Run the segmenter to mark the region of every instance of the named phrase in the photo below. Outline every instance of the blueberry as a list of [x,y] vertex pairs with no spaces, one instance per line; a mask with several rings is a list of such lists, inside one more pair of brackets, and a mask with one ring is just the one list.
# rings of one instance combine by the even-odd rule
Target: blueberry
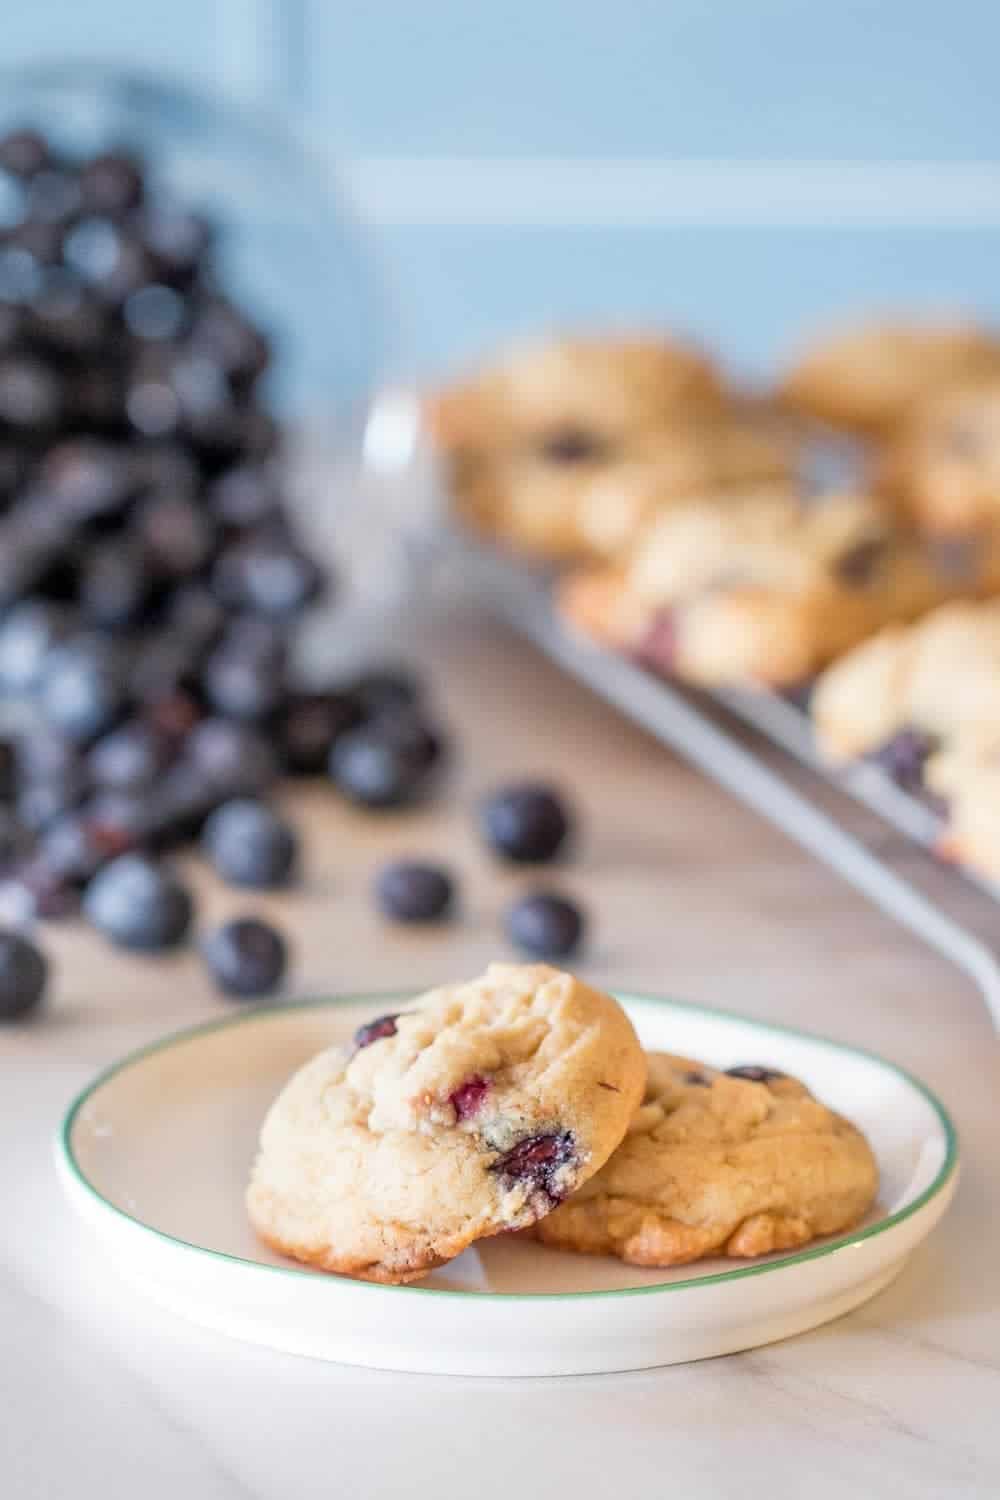
[[396,1035],[396,1023],[399,1013],[392,1013],[381,1016],[370,1022],[364,1024],[356,1030],[353,1039],[355,1049],[360,1050],[379,1040]]
[[40,471],[40,486],[53,502],[59,513],[72,523],[89,522],[99,518],[118,516],[132,495],[135,481],[127,452],[115,445],[87,438],[67,439],[48,450]]
[[26,783],[61,775],[81,767],[79,748],[65,736],[46,728],[33,727],[16,738],[14,747],[16,771],[21,782]]
[[564,898],[552,893],[536,893],[518,901],[507,914],[507,934],[513,944],[532,956],[540,958],[567,958],[578,949],[584,935],[585,921],[579,908]]
[[40,433],[55,424],[61,414],[62,392],[59,380],[55,373],[39,359],[27,354],[11,354],[0,359],[0,427],[5,425],[28,434]]
[[50,225],[66,225],[78,212],[81,205],[81,193],[79,180],[75,174],[52,167],[44,167],[32,176],[28,189],[28,205],[30,218],[37,222]]
[[525,1185],[533,1191],[540,1191],[553,1205],[565,1195],[554,1183],[561,1168],[577,1164],[578,1158],[573,1135],[568,1131],[558,1131],[526,1137],[491,1164],[489,1170],[498,1177],[506,1188]]
[[883,745],[871,753],[869,758],[883,769],[904,789],[914,792],[922,789],[926,761],[938,746],[935,737],[916,728],[902,728]]
[[330,758],[330,773],[338,789],[353,802],[372,809],[399,807],[415,801],[425,789],[428,773],[406,746],[379,734],[377,727],[363,727],[340,736],[334,745]]
[[46,140],[39,132],[26,128],[12,130],[0,137],[0,166],[14,175],[27,179],[47,166],[50,160],[50,152]]
[[260,720],[273,714],[283,703],[286,691],[280,663],[224,644],[212,653],[205,665],[202,678],[202,687],[209,706],[217,713],[237,719]]
[[28,323],[29,337],[55,356],[68,355],[82,356],[98,349],[104,330],[104,314],[73,272],[57,267],[45,271],[32,301]]
[[275,780],[278,772],[277,759],[267,738],[249,726],[214,717],[205,719],[194,727],[190,734],[185,748],[187,757],[205,781],[231,795],[251,795],[259,793]]
[[169,578],[187,578],[203,567],[211,557],[215,542],[215,531],[212,522],[199,504],[188,496],[163,493],[149,496],[138,504],[131,522],[134,535],[142,546],[152,568]]
[[6,871],[21,852],[23,844],[23,832],[13,813],[8,807],[0,805],[0,870]]
[[30,692],[39,684],[46,658],[51,650],[69,635],[74,625],[73,615],[63,607],[40,598],[27,600],[13,607],[0,624],[0,691],[16,695]]
[[189,644],[196,651],[214,644],[221,632],[225,621],[225,613],[205,584],[193,580],[173,590],[168,601],[166,619],[169,631],[177,638]]
[[736,1078],[765,1084],[786,1077],[781,1071],[761,1065],[740,1065],[725,1070],[728,1076]]
[[45,958],[33,943],[22,936],[8,932],[0,932],[0,1020],[8,1021],[24,1017],[38,1006],[45,990],[48,968]]
[[365,713],[372,716],[417,709],[423,696],[422,684],[416,674],[407,668],[399,665],[368,669],[352,685],[351,691]]
[[125,702],[122,672],[113,655],[89,640],[58,645],[46,657],[38,692],[39,709],[49,726],[79,743],[85,743],[108,731],[119,717]]
[[136,208],[142,200],[144,183],[141,165],[132,154],[124,150],[117,149],[103,152],[85,163],[80,170],[79,179],[81,198],[85,209],[91,212],[117,217],[123,215]]
[[139,720],[131,720],[100,739],[91,747],[87,759],[88,770],[95,786],[135,791],[150,787],[170,761],[170,751],[166,737],[150,725]]
[[224,994],[240,997],[252,997],[273,992],[282,980],[287,965],[287,948],[284,939],[274,928],[260,920],[252,918],[242,918],[227,922],[207,935],[202,946],[203,957],[215,982]]
[[298,841],[294,831],[285,820],[264,803],[243,797],[224,803],[208,819],[202,835],[204,851],[219,875],[230,884],[261,888],[277,886],[286,882],[293,870],[298,854]]
[[87,621],[99,629],[111,632],[131,628],[142,621],[147,612],[151,597],[152,581],[143,549],[128,538],[116,537],[95,547],[83,561],[78,586],[80,606]]
[[138,288],[127,296],[123,306],[123,316],[129,332],[138,339],[156,341],[176,339],[183,331],[187,315],[186,303],[179,293],[171,287],[155,283],[151,283]]
[[41,855],[37,853],[13,865],[0,882],[0,909],[6,918],[19,924],[41,919],[58,919],[75,915],[79,908],[79,897],[75,885],[64,876],[49,867]]
[[145,247],[159,265],[162,272],[172,278],[187,278],[197,270],[199,263],[205,256],[211,244],[211,227],[202,216],[163,199],[155,199],[144,207],[135,221],[137,230]]
[[192,921],[193,905],[188,891],[170,872],[144,855],[129,853],[114,859],[96,874],[87,887],[84,897],[84,913],[102,934],[119,946],[140,951],[158,951],[175,946],[185,939]]
[[375,887],[376,898],[381,911],[392,920],[408,923],[435,922],[446,916],[454,898],[454,884],[447,872],[440,867],[409,861],[400,861],[383,867],[377,877]]
[[342,735],[359,725],[362,719],[362,712],[355,698],[347,693],[328,692],[296,695],[287,700],[280,721],[280,742],[285,769],[293,775],[318,775],[326,768],[333,746]]
[[82,801],[86,793],[86,779],[81,766],[74,765],[60,772],[23,783],[18,790],[15,801],[16,816],[23,827],[31,832],[39,832]]
[[213,571],[212,582],[217,596],[228,607],[247,610],[282,618],[296,615],[318,596],[322,579],[317,565],[293,544],[277,542],[265,537],[255,537],[228,548],[220,554]]
[[447,747],[445,739],[441,732],[409,710],[400,710],[380,714],[370,726],[380,739],[389,743],[408,756],[415,766],[428,772],[434,768],[445,758]]
[[231,468],[218,477],[209,487],[207,494],[208,502],[216,518],[225,526],[241,529],[257,526],[272,519],[281,512],[281,496],[275,475],[267,465],[243,464]]
[[200,310],[192,334],[193,345],[206,351],[224,369],[231,380],[242,385],[252,384],[268,365],[270,352],[267,340],[239,310],[220,296],[206,299]]
[[547,786],[525,783],[500,789],[485,800],[481,810],[482,827],[487,840],[495,851],[513,861],[524,863],[540,863],[553,859],[563,846],[570,832],[570,820],[564,805],[555,791]]
[[120,234],[116,226],[104,217],[94,216],[82,219],[69,231],[64,241],[62,254],[65,264],[90,285],[99,286],[112,278],[118,268],[122,245]]

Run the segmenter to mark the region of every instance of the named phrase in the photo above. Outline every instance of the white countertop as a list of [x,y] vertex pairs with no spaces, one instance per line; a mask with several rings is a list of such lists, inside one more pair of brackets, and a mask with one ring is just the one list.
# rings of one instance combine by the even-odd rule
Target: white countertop
[[[575,1500],[629,1500],[635,1496],[843,1499],[852,1496],[937,1500],[1000,1495],[1000,1061],[986,1015],[972,987],[769,830],[511,643],[498,642],[469,629],[435,637],[438,654],[451,654],[452,719],[465,727],[466,779],[480,786],[502,768],[546,765],[554,735],[574,745],[573,783],[584,806],[588,844],[565,881],[587,896],[602,927],[587,970],[592,976],[743,1008],[885,1052],[938,1090],[956,1117],[964,1153],[963,1182],[948,1218],[886,1293],[845,1319],[780,1345],[725,1359],[630,1375],[513,1381],[404,1376],[314,1363],[231,1342],[164,1314],[116,1280],[63,1201],[51,1166],[51,1135],[68,1100],[101,1063],[163,1031],[219,1011],[191,959],[143,966],[105,958],[93,935],[64,928],[47,938],[62,968],[48,1019],[0,1034],[0,1202],[2,1500],[92,1500],[139,1495],[144,1500],[328,1500],[328,1496],[530,1500],[564,1491]],[[390,985],[404,972],[416,982],[475,963],[492,940],[489,924],[472,920],[438,943],[388,942],[377,952],[343,952],[325,936],[300,934],[302,985]],[[502,701],[514,676],[527,723],[516,749],[499,744],[481,683]],[[416,827],[428,846],[434,813]]]

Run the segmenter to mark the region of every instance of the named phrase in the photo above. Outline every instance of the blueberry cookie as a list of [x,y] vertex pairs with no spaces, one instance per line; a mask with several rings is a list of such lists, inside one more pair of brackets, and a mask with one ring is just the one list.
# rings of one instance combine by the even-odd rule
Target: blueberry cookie
[[475,378],[426,402],[426,413],[459,518],[474,528],[530,556],[557,559],[620,551],[635,525],[656,507],[669,504],[679,495],[786,476],[792,468],[788,440],[765,411],[732,408],[712,367],[697,353],[666,342],[575,339],[520,347]]
[[812,694],[811,709],[819,746],[831,759],[842,760],[868,755],[875,756],[901,780],[918,783],[923,762],[936,746],[977,731],[980,726],[1000,725],[1000,602],[949,604],[912,625],[885,630],[844,656],[821,676]]
[[907,323],[886,321],[846,329],[815,343],[790,369],[780,387],[780,396],[790,409],[830,425],[864,435],[880,437],[888,433],[918,400],[967,380],[1000,372],[1000,340],[974,325],[959,323]]
[[623,568],[585,569],[567,578],[560,591],[561,610],[571,624],[660,670],[705,685],[763,684],[781,688],[801,684],[842,652],[891,621],[912,618],[955,594],[989,590],[1000,577],[1000,546],[996,545],[958,569],[942,565],[918,538],[894,526],[881,508],[859,496],[830,497],[820,504],[805,505],[792,494],[771,489],[727,507],[705,502],[671,510],[650,527]]
[[329,1271],[381,1282],[406,1282],[451,1259],[480,1237],[530,1226],[594,1174],[618,1145],[642,1096],[646,1063],[630,1023],[615,1000],[545,965],[493,965],[482,978],[432,991],[400,1011],[362,1025],[348,1046],[331,1048],[307,1063],[286,1085],[265,1120],[248,1194],[249,1218],[260,1237],[279,1252]]
[[800,1247],[818,1236],[834,1234],[858,1224],[875,1200],[879,1170],[866,1140],[853,1125],[821,1104],[802,1083],[764,1066],[737,1067],[723,1072],[681,1057],[656,1052],[648,1057],[649,1075],[645,1096],[624,1140],[601,1171],[536,1226],[533,1233],[548,1245],[581,1253],[613,1254],[637,1266],[670,1267],[713,1255],[748,1257]]
[[902,515],[930,533],[959,538],[1000,523],[1000,377],[954,388],[919,404],[883,453],[877,475],[878,488]]
[[946,821],[936,848],[944,857],[966,865],[994,882],[1000,882],[1000,722],[995,715],[992,723],[979,723],[928,755],[923,766],[924,783],[927,790],[946,810]]

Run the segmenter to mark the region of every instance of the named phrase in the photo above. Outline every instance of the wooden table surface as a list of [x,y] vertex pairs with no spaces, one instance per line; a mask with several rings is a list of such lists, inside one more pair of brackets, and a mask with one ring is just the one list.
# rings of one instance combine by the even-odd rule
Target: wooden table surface
[[[767,1350],[695,1367],[573,1382],[537,1382],[540,1428],[531,1441],[543,1468],[559,1461],[545,1446],[544,1402],[554,1402],[597,1467],[579,1469],[578,1495],[605,1495],[609,1456],[619,1463],[627,1494],[654,1480],[667,1460],[684,1496],[732,1494],[719,1475],[740,1475],[740,1495],[888,1493],[891,1482],[909,1497],[1000,1493],[1000,1197],[997,1047],[981,999],[968,981],[749,812],[474,611],[453,607],[397,619],[387,649],[424,663],[457,748],[439,800],[414,813],[373,816],[347,809],[327,787],[308,786],[287,797],[307,841],[303,888],[276,896],[223,890],[190,859],[203,921],[250,910],[273,913],[293,943],[292,993],[415,985],[474,974],[491,958],[507,955],[500,914],[519,889],[551,883],[578,897],[590,914],[591,938],[577,967],[600,984],[656,990],[799,1026],[881,1052],[925,1079],[955,1114],[965,1151],[963,1184],[948,1220],[885,1295],[836,1324]],[[52,1002],[38,1023],[0,1032],[0,1093],[22,1121],[3,1171],[46,1223],[22,1216],[0,1244],[0,1317],[30,1351],[15,1382],[13,1417],[39,1438],[15,1468],[15,1496],[57,1496],[78,1468],[99,1493],[107,1463],[122,1477],[152,1451],[174,1455],[157,1479],[143,1467],[145,1495],[173,1494],[163,1475],[203,1475],[195,1494],[328,1495],[317,1460],[327,1391],[399,1411],[399,1443],[377,1457],[340,1438],[337,1479],[365,1496],[387,1494],[420,1452],[410,1494],[430,1494],[446,1473],[427,1461],[413,1409],[415,1377],[368,1376],[268,1355],[183,1327],[127,1298],[127,1315],[110,1315],[106,1292],[61,1286],[65,1255],[38,1255],[38,1237],[71,1239],[71,1259],[91,1254],[50,1183],[46,1142],[65,1099],[97,1065],[172,1028],[225,1013],[194,954],[142,962],[116,955],[82,925],[51,926],[43,933],[56,970]],[[569,862],[542,875],[498,869],[477,838],[473,809],[480,792],[516,775],[557,778],[578,807],[579,837]],[[383,859],[405,852],[446,860],[461,879],[461,913],[452,925],[425,933],[394,929],[376,917],[369,894],[372,874]],[[136,1362],[135,1328],[147,1339],[143,1378],[155,1396],[137,1424],[145,1448],[120,1435],[118,1448],[67,1411],[88,1383],[56,1372],[55,1353],[101,1368],[107,1381]],[[235,1389],[268,1406],[267,1431],[248,1433],[233,1404]],[[509,1492],[510,1454],[476,1480],[477,1500]],[[932,877],[954,908],[984,906],[951,875]],[[487,1381],[509,1423],[525,1387]],[[780,1440],[797,1479],[775,1480],[772,1444]],[[600,1432],[583,1433],[597,1391],[609,1417]],[[682,1424],[702,1432],[709,1449],[674,1444]],[[475,1404],[479,1382],[433,1382]],[[881,834],[915,870],[924,858]],[[296,1401],[267,1394],[277,1375]],[[201,1393],[195,1418],[183,1371]],[[476,1445],[449,1426],[451,1445]],[[418,1401],[425,1439],[433,1421]]]

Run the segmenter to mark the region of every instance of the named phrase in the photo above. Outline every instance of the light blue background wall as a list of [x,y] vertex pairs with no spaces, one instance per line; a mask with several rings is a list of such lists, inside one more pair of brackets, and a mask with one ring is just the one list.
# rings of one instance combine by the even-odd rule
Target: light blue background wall
[[[1000,44],[1000,4],[988,0],[841,0],[836,6],[786,0],[285,0],[0,0],[4,61],[72,54],[165,67],[285,108],[344,168],[363,212],[376,221],[383,259],[403,315],[403,364],[425,368],[454,364],[504,333],[552,322],[674,322],[719,342],[740,365],[767,366],[808,323],[849,310],[887,305],[967,306],[1000,319],[1000,93],[995,80]],[[707,164],[670,176],[675,162]]]

